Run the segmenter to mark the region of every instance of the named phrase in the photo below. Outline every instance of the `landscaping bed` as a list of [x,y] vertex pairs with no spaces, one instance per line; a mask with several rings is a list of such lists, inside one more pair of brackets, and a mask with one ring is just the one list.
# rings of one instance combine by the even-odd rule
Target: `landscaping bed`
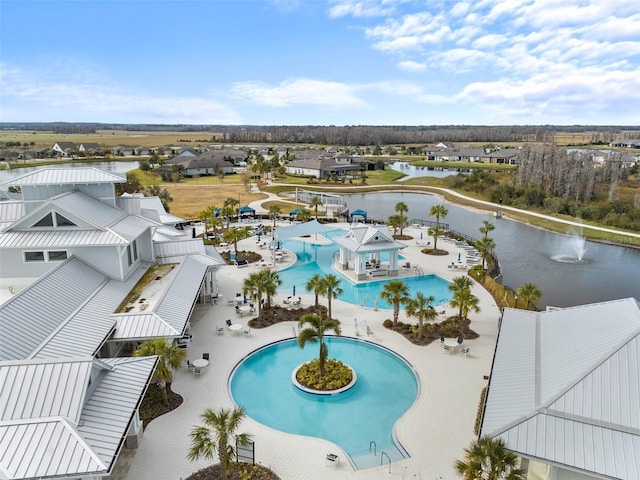
[[291,321],[298,322],[301,317],[306,314],[314,314],[324,316],[326,316],[326,307],[319,305],[317,307],[312,305],[304,308],[285,308],[277,306],[263,307],[259,310],[261,315],[248,321],[248,327],[258,329],[267,327],[277,323]]
[[388,319],[383,322],[383,326],[402,335],[408,340],[417,345],[428,345],[434,341],[439,341],[442,336],[449,338],[456,338],[462,334],[465,340],[475,339],[479,337],[477,333],[469,328],[470,320],[466,320],[466,324],[456,316],[452,316],[439,323],[425,323],[423,336],[420,340],[418,337],[418,328],[417,324],[406,324],[399,321],[395,328],[392,321]]
[[222,468],[219,464],[210,466],[200,470],[185,478],[185,480],[222,480],[226,479],[231,480],[280,480],[280,477],[275,474],[272,470],[260,465],[253,465],[248,463],[240,462],[232,464],[232,470],[231,475],[225,477],[223,473]]
[[143,423],[144,429],[154,419],[171,411],[179,407],[183,402],[183,397],[171,390],[171,385],[167,384],[168,405],[163,404],[161,390],[156,384],[150,384],[140,407],[140,417]]

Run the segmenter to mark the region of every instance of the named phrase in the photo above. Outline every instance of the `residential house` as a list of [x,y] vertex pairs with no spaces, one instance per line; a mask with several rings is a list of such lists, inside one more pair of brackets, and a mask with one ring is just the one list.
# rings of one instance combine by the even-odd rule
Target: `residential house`
[[129,358],[128,353],[145,339],[164,338],[177,341],[189,333],[190,316],[196,304],[211,299],[217,290],[216,269],[224,263],[216,251],[173,226],[183,220],[167,213],[157,197],[116,196],[115,185],[126,181],[124,176],[91,168],[43,169],[9,180],[3,185],[20,187],[23,197],[0,195],[0,377],[0,397],[5,408],[0,407],[0,476],[13,479],[93,479],[109,476],[123,447],[136,447],[142,430],[138,409],[157,364],[157,357]]
[[78,147],[72,142],[55,142],[51,149],[56,152],[61,156],[66,157],[73,155],[74,153],[78,151]]
[[624,139],[626,140],[621,140],[610,142],[609,145],[611,147],[615,147],[635,149],[640,149],[640,139]]
[[316,151],[307,151],[297,155],[295,160],[288,162],[285,167],[287,174],[301,175],[324,179],[334,176],[338,179],[354,178],[358,176],[363,169],[369,169],[369,162],[363,159],[357,159],[353,156],[342,152],[334,153],[327,153]]
[[584,480],[603,479],[637,480],[640,474],[640,304],[634,297],[567,308],[550,308],[541,312],[505,308],[501,322],[481,427],[481,435],[502,439],[508,449],[520,456],[529,471],[528,479],[549,480]]
[[94,154],[98,153],[102,151],[101,146],[97,143],[91,143],[87,142],[85,143],[81,143],[78,148],[79,153],[80,152],[84,152],[88,154]]

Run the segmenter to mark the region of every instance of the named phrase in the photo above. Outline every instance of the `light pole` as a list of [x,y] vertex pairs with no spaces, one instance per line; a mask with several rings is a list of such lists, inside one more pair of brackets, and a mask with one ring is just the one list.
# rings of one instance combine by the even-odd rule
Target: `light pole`
[[518,295],[516,294],[514,294],[515,303],[514,308],[517,308],[518,300]]

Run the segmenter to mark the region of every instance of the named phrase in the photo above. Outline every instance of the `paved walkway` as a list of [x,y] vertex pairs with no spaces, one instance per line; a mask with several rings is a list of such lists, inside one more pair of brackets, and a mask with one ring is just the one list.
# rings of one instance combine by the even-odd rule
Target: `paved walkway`
[[[473,329],[481,335],[478,339],[466,342],[471,348],[468,356],[448,354],[436,342],[426,347],[415,346],[399,335],[384,328],[381,323],[392,315],[391,310],[374,310],[337,301],[333,302],[333,315],[345,324],[343,335],[355,336],[353,318],[366,319],[376,336],[368,338],[403,355],[416,369],[420,384],[419,395],[415,403],[396,425],[397,437],[410,454],[410,458],[391,464],[391,474],[388,465],[355,471],[339,447],[325,440],[283,433],[264,426],[247,417],[240,430],[254,435],[257,462],[271,468],[284,480],[411,478],[434,479],[457,479],[453,466],[455,459],[462,458],[464,448],[474,439],[473,428],[481,390],[488,383],[483,377],[490,374],[500,312],[490,295],[475,284],[472,291],[480,300],[481,313],[471,315]],[[192,360],[207,352],[211,354],[211,364],[203,376],[194,376],[184,368],[175,374],[173,389],[186,399],[180,408],[151,422],[134,457],[130,459],[129,480],[181,479],[212,462],[208,461],[191,462],[186,459],[191,428],[199,423],[199,416],[205,408],[233,407],[234,403],[228,390],[227,381],[234,366],[246,355],[255,349],[271,342],[292,337],[292,322],[278,324],[265,329],[252,329],[252,336],[217,335],[215,327],[222,326],[227,318],[245,324],[250,317],[236,318],[233,307],[224,301],[217,305],[197,305],[192,319],[194,337],[187,355]],[[451,251],[448,256],[433,257],[422,254],[414,239],[402,253],[412,265],[419,265],[425,273],[435,273],[449,280],[465,272],[451,270],[448,265],[457,259],[459,248],[450,242],[438,245]],[[252,266],[246,268],[222,267],[217,274],[221,294],[227,298],[240,291],[243,278],[260,267]],[[324,458],[328,452],[338,453],[342,460],[337,467],[326,467]],[[255,249],[255,239],[247,239],[238,248]],[[300,293],[305,306],[314,301],[314,296]],[[408,228],[406,233],[419,239],[419,230]],[[279,302],[286,297],[285,293],[275,298]],[[402,311],[400,320],[407,321]]]

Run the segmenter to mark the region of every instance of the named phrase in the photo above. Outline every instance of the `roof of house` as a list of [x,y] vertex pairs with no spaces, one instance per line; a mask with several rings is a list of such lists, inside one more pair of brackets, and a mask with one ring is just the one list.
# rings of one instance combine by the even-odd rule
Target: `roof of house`
[[337,237],[333,239],[336,243],[352,252],[361,253],[375,252],[404,249],[407,245],[394,239],[392,234],[387,226],[371,226],[362,224],[351,226],[345,237]]
[[121,183],[126,183],[126,175],[102,170],[95,168],[87,167],[85,168],[45,168],[39,169],[33,172],[27,173],[3,183],[3,185],[14,186],[47,185],[76,184]]
[[2,478],[13,479],[47,478],[92,475],[104,475],[110,472],[124,441],[141,398],[144,394],[157,363],[157,357],[124,358],[96,360],[91,357],[76,357],[54,360],[26,360],[0,363],[0,470]]
[[482,434],[502,438],[509,449],[520,455],[606,478],[637,479],[640,474],[640,356],[640,307],[637,300],[628,298],[620,300],[539,312],[505,309],[498,339],[482,426]]

